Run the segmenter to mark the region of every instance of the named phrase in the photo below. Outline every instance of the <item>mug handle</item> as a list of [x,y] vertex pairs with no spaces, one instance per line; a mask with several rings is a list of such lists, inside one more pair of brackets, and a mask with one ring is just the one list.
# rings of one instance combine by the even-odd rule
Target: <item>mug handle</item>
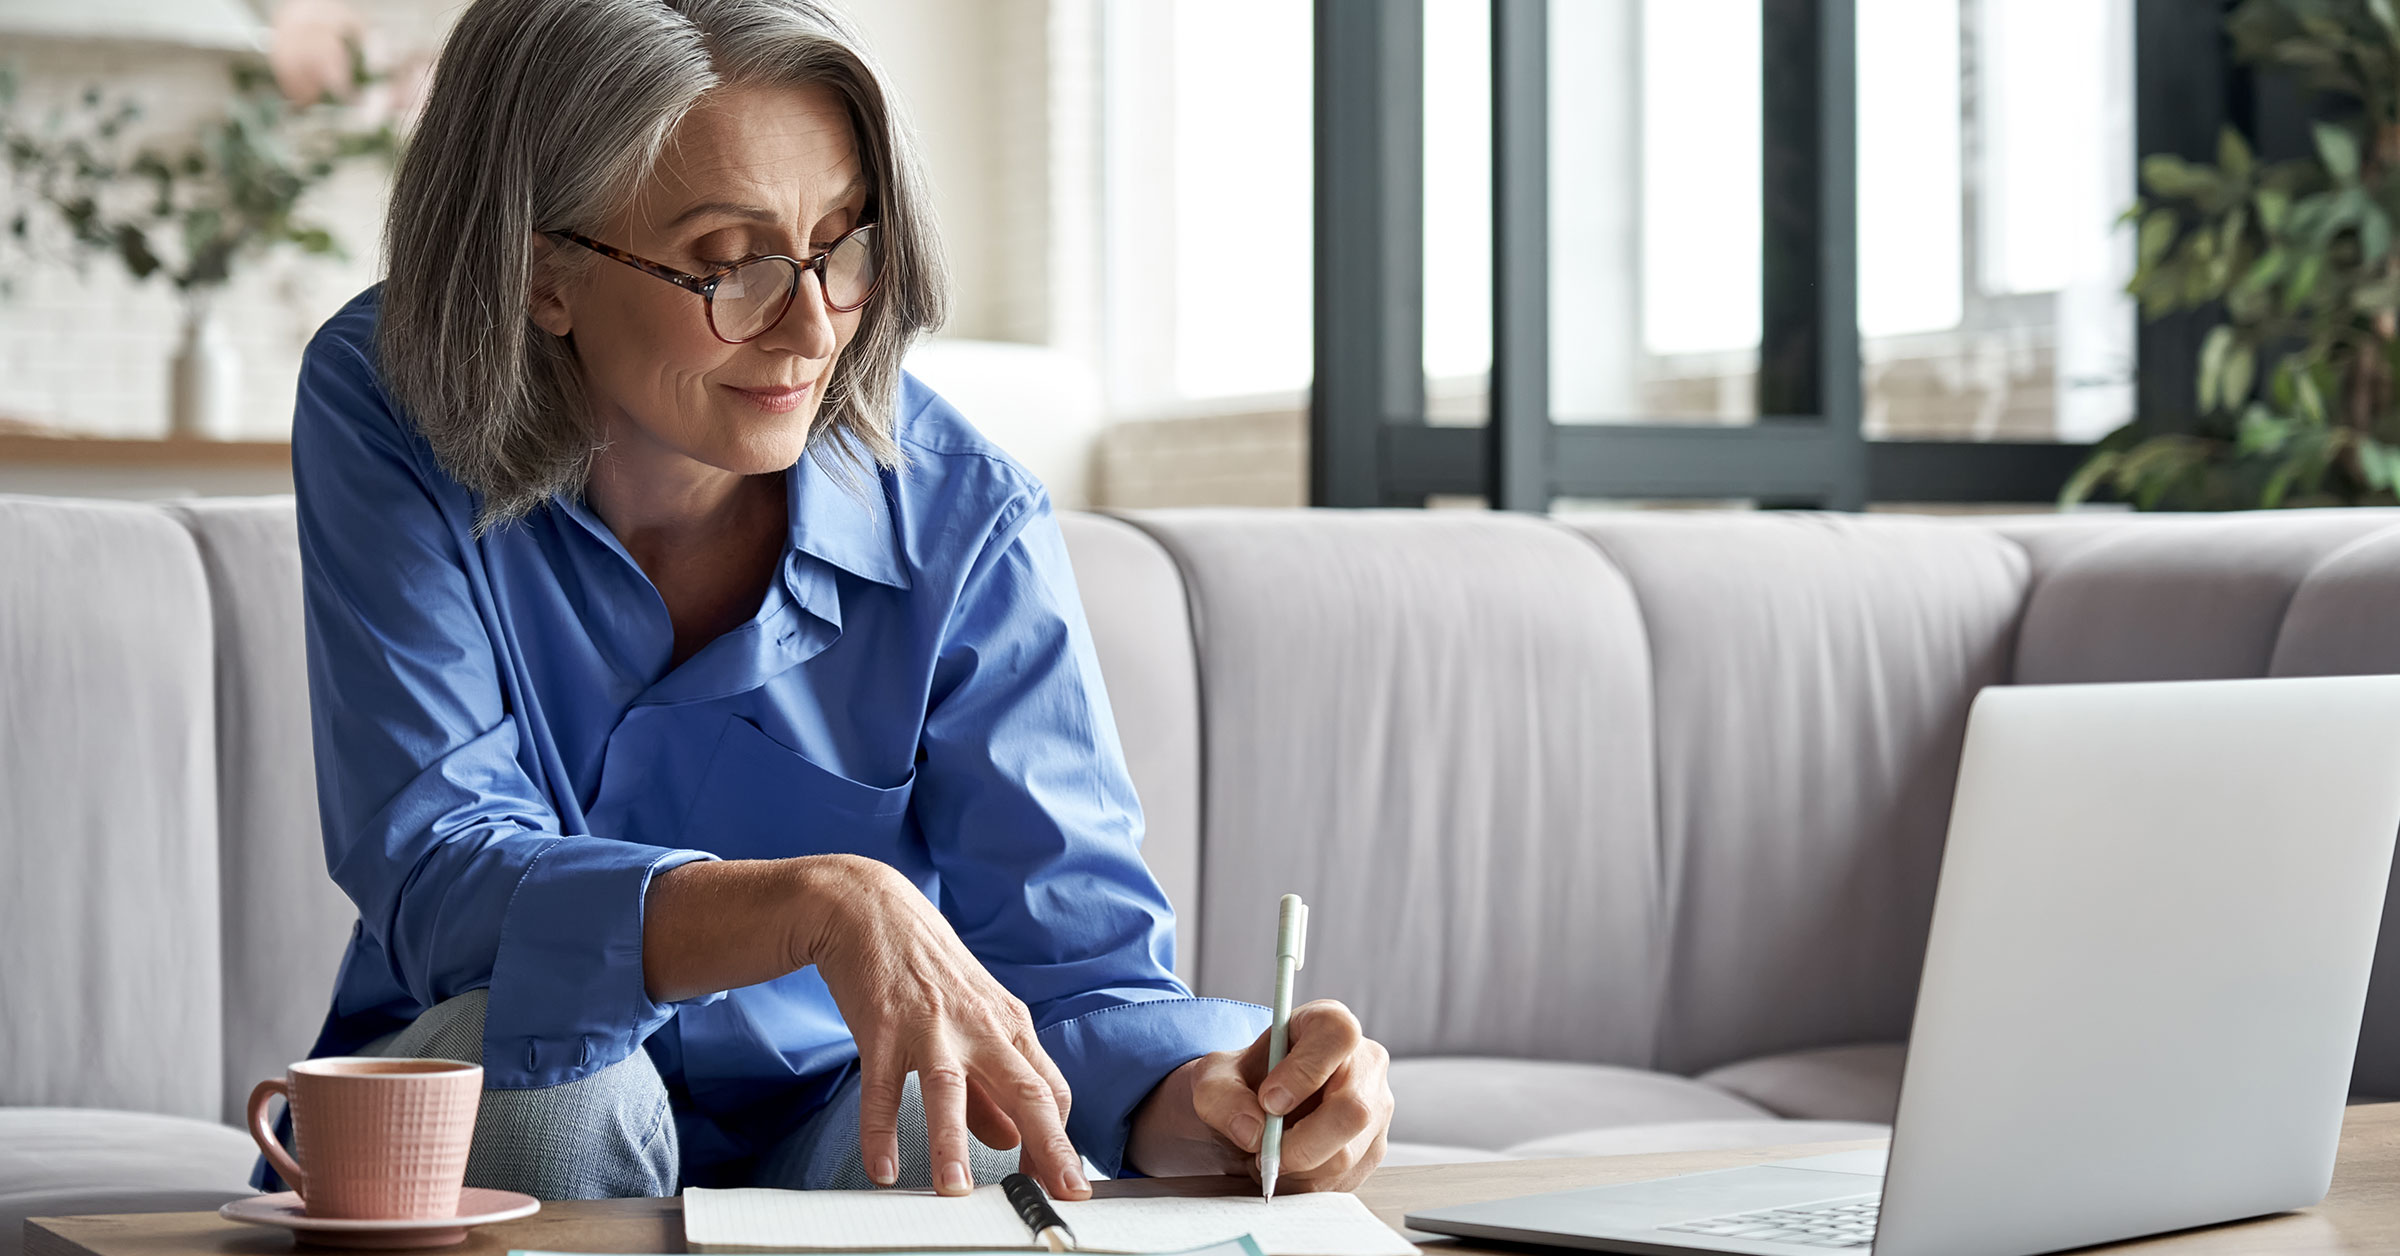
[[283,1095],[289,1104],[290,1090],[287,1079],[275,1078],[262,1081],[254,1088],[248,1103],[248,1123],[255,1142],[275,1170],[302,1200],[304,1207],[306,1191],[305,1175],[274,1134],[266,1115],[268,1101],[277,1094]]

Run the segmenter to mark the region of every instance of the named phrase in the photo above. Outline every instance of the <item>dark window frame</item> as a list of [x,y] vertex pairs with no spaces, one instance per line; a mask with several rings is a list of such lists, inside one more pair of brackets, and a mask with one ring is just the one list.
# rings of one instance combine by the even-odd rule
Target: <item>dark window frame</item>
[[[1316,372],[1310,407],[1310,496],[1316,506],[1423,505],[1430,495],[1480,495],[1496,509],[1545,511],[1554,499],[1742,498],[1767,506],[1859,510],[1873,502],[2047,504],[2090,452],[2084,443],[1865,439],[1857,290],[1855,0],[1762,0],[1764,262],[1757,421],[1741,427],[1659,422],[1557,424],[1549,409],[1547,0],[1493,0],[1493,356],[1488,423],[1474,428],[1429,426],[1422,369],[1422,5],[1408,0],[1316,0]],[[2247,83],[2230,75],[2218,5],[2178,0],[2135,0],[2136,150],[2209,157],[2230,100],[2240,106]],[[2144,428],[2168,431],[2187,424],[2202,318],[2185,316],[2142,325],[2137,337],[2137,411]]]

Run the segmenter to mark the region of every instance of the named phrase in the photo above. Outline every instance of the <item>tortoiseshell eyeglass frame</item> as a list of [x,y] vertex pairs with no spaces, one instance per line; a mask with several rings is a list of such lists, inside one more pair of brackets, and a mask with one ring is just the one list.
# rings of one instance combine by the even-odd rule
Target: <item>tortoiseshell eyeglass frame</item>
[[[827,282],[827,267],[834,252],[853,239],[865,235],[872,246],[876,223],[866,223],[852,229],[808,260],[781,255],[756,255],[745,257],[703,275],[694,275],[570,231],[547,231],[542,234],[573,243],[703,297],[705,320],[713,336],[727,344],[742,344],[773,331],[787,314],[799,287],[799,274],[814,271],[827,308],[836,313],[847,313],[863,307],[881,286],[882,272],[880,265],[866,293],[852,304],[837,304],[832,300]],[[714,295],[721,282],[736,270],[760,261],[784,261],[794,266],[793,281],[781,306],[759,331],[741,339],[726,337],[714,321]]]

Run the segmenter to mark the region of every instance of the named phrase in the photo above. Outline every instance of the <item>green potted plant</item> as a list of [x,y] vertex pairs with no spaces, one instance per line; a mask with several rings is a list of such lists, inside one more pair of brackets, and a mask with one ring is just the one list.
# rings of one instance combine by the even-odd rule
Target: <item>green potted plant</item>
[[183,335],[173,366],[169,431],[184,436],[224,436],[234,423],[239,365],[219,318],[217,299],[239,266],[281,249],[341,259],[347,253],[331,229],[302,215],[302,199],[341,168],[360,159],[392,160],[414,80],[369,67],[355,21],[330,0],[288,0],[279,14],[268,59],[238,58],[231,68],[232,92],[223,114],[174,147],[131,146],[127,134],[142,110],[129,96],[110,100],[98,85],[83,90],[77,111],[53,110],[39,122],[24,115],[15,78],[0,65],[0,149],[9,176],[5,231],[18,252],[38,262],[64,262],[84,275],[95,258],[119,264],[135,280],[164,279],[182,305]]
[[2400,7],[2392,0],[2243,0],[2226,19],[2236,55],[2242,62],[2287,72],[2305,87],[2345,106],[2346,117],[2315,124],[2311,156],[2272,164],[2260,162],[2239,132],[2225,129],[2213,165],[2157,154],[2141,162],[2144,196],[2125,216],[2138,225],[2138,265],[2129,287],[2148,318],[2197,309],[2218,315],[2201,350],[2193,431],[2159,434],[2128,425],[2104,439],[2062,492],[2062,505],[2082,501],[2105,486],[2143,510],[2391,504],[2400,492],[2400,254],[2395,248],[2395,221],[2400,219]]

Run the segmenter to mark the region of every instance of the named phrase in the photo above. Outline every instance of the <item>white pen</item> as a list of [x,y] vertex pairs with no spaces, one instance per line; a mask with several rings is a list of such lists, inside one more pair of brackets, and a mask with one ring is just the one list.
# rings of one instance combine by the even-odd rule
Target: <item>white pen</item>
[[[1284,1059],[1288,1046],[1294,975],[1303,966],[1308,909],[1298,894],[1285,894],[1280,901],[1273,1011],[1268,1043],[1267,1068],[1270,1073]],[[1267,1114],[1258,1153],[1264,1200],[1272,1202],[1280,1164],[1280,1145],[1284,1122],[1282,1115]]]

